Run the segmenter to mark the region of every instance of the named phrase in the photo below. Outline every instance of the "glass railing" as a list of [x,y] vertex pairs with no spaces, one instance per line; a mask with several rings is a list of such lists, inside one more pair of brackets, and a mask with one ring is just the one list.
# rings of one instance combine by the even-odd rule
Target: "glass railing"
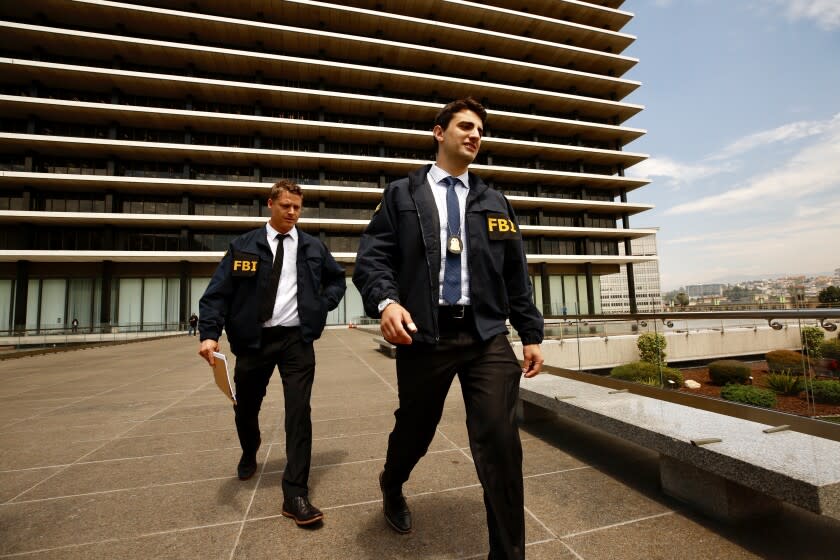
[[661,391],[658,395],[669,400],[676,398],[694,398],[714,401],[712,409],[739,406],[840,423],[840,308],[811,309],[714,312],[686,312],[615,315],[577,315],[571,310],[545,322],[545,341],[542,347],[546,365],[560,376],[572,371],[595,382],[616,383],[642,393]]
[[15,330],[0,330],[0,356],[26,351],[51,348],[55,349],[122,342],[167,336],[187,334],[188,325],[175,322],[176,323],[127,323],[115,325],[80,325],[75,328],[71,326],[30,328]]

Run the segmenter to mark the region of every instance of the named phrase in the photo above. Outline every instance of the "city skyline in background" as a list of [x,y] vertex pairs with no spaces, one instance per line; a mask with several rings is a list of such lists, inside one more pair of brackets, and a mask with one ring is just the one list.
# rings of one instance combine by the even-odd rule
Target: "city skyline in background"
[[749,0],[735,3],[722,0],[636,0],[621,7],[636,16],[624,30],[638,38],[625,54],[641,61],[626,77],[641,81],[643,86],[626,99],[645,106],[645,110],[627,124],[645,129],[647,134],[626,148],[651,157],[628,170],[628,176],[647,177],[654,181],[638,195],[657,207],[630,221],[633,227],[658,226],[661,285],[664,293],[684,285],[798,274],[814,275],[833,271],[840,257],[833,240],[840,238],[840,109],[840,76],[836,61],[840,51],[840,2],[829,0]]

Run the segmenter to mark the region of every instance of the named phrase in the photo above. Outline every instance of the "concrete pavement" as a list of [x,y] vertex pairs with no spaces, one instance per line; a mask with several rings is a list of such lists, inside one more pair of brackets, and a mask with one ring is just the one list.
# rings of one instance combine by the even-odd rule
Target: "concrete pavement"
[[[197,355],[198,339],[188,336],[0,361],[0,558],[65,559],[263,559],[463,559],[487,557],[487,541],[482,494],[470,457],[459,388],[453,385],[436,439],[404,488],[415,517],[415,532],[404,536],[393,533],[382,518],[377,476],[382,466],[397,400],[394,361],[376,352],[371,335],[354,329],[328,330],[316,346],[318,366],[312,400],[314,436],[310,499],[325,512],[325,523],[317,529],[300,529],[281,515],[281,475],[284,464],[282,390],[277,375],[271,383],[261,417],[264,434],[257,477],[242,483],[234,476],[239,454],[231,407],[213,383],[209,368]],[[522,427],[528,559],[568,559],[835,558],[840,546],[840,523],[787,506],[779,517],[735,528],[706,519],[659,493],[656,454],[558,418]]]

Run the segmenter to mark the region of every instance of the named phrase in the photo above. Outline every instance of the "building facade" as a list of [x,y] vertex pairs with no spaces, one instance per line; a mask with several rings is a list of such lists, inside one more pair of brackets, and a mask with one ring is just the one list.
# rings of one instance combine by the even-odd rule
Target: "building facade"
[[[631,241],[653,231],[630,228],[629,218],[652,207],[628,201],[628,194],[649,181],[624,176],[624,170],[647,157],[624,149],[645,131],[625,125],[643,107],[621,101],[641,84],[623,77],[638,61],[622,54],[635,38],[620,31],[633,16],[620,8],[622,1],[542,0],[525,3],[501,0],[480,3],[437,0],[348,0],[340,3],[303,0],[149,0],[141,3],[98,0],[31,0],[0,3],[0,330],[47,331],[66,328],[76,318],[81,330],[145,330],[183,328],[231,238],[265,222],[267,189],[279,178],[291,178],[304,186],[305,202],[300,227],[319,236],[351,273],[359,237],[388,182],[434,158],[430,123],[442,104],[470,94],[489,108],[486,137],[473,169],[512,201],[522,226],[537,302],[548,315],[571,309],[600,313],[600,277],[653,259],[632,254]],[[330,317],[332,323],[355,322],[364,314],[359,296],[350,283],[346,299]]]
[[[631,301],[630,286],[635,286],[636,312],[641,313],[661,312],[663,309],[658,260],[651,260],[646,262],[638,263],[632,267],[633,281],[628,279],[628,269],[627,265],[621,265],[619,273],[602,276],[600,281],[602,305],[602,314],[625,314],[631,312]],[[649,235],[639,238],[633,239],[631,245],[632,255],[642,257],[657,257],[656,235]],[[624,245],[619,245],[620,254],[624,254]]]

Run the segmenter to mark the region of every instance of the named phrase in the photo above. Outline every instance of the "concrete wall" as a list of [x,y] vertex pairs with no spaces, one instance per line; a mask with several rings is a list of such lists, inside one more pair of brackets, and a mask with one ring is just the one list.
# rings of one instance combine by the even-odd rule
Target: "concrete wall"
[[[693,330],[688,332],[664,333],[667,343],[666,351],[668,363],[702,359],[713,359],[743,355],[762,354],[772,350],[784,349],[797,350],[801,348],[798,325],[789,325],[777,332],[768,326],[759,326],[754,328],[734,327],[723,330]],[[608,368],[638,360],[637,334],[603,337],[569,338],[562,340],[546,340],[541,347],[547,365],[572,369],[595,369]],[[521,359],[522,353],[521,342],[516,341],[513,348]]]

